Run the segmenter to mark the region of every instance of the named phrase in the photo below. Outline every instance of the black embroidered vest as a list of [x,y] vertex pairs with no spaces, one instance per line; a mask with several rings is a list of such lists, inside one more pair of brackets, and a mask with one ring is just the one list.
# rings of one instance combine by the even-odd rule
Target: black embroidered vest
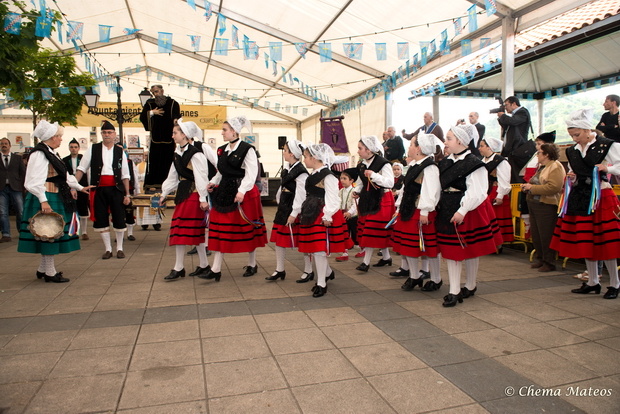
[[487,170],[488,174],[488,182],[489,180],[488,189],[488,194],[490,194],[492,190],[493,185],[498,181],[497,176],[497,172],[496,170],[500,163],[506,159],[497,154],[494,154],[493,159],[484,165]]
[[199,150],[195,147],[189,144],[181,156],[175,152],[174,159],[174,166],[180,179],[176,193],[175,200],[175,204],[179,204],[186,200],[196,188],[195,183],[194,172],[188,166],[192,158]]
[[36,145],[32,152],[41,151],[44,155],[57,174],[56,176],[47,178],[45,182],[53,182],[58,189],[58,193],[62,201],[64,206],[68,213],[71,213],[75,211],[75,201],[71,194],[71,190],[66,180],[67,172],[67,168],[64,162],[56,155],[49,151],[48,146],[41,142]]
[[296,179],[303,174],[309,174],[300,161],[289,171],[285,168],[282,173],[281,192],[277,211],[274,220],[274,224],[285,225],[287,222],[288,218],[291,214],[293,209],[293,202],[296,195],[296,185],[297,187]]
[[[91,171],[90,178],[91,176],[91,185],[98,186],[100,181],[101,173],[103,166],[103,161],[102,152],[103,143],[97,143],[92,145],[91,152],[91,163],[90,167]],[[122,159],[123,149],[115,144],[113,147],[113,157],[112,166],[116,187],[120,191],[124,193],[125,189],[122,180]]]
[[434,164],[434,158],[430,157],[425,159],[422,163],[410,166],[404,180],[404,191],[402,200],[400,206],[400,216],[403,221],[407,221],[412,218],[417,207],[419,196],[421,192],[424,173],[424,170],[429,166]]
[[333,174],[329,168],[325,168],[317,173],[309,175],[306,181],[306,200],[303,202],[301,210],[301,224],[306,225],[313,224],[322,211],[325,204],[325,188],[324,181],[326,177]]
[[367,168],[363,162],[358,165],[359,176],[363,185],[358,204],[358,215],[363,216],[371,214],[375,214],[379,211],[385,188],[375,184],[376,185],[369,184],[369,178],[365,176],[365,171],[368,170],[379,173],[385,164],[389,163],[386,159],[378,155],[375,155],[373,160]]
[[245,158],[249,150],[254,150],[253,146],[241,140],[236,149],[228,154],[225,150],[228,144],[218,148],[218,170],[222,176],[220,183],[213,191],[212,196],[213,207],[220,213],[228,213],[233,211],[238,208],[234,201],[240,184],[245,175],[245,171],[242,167]]

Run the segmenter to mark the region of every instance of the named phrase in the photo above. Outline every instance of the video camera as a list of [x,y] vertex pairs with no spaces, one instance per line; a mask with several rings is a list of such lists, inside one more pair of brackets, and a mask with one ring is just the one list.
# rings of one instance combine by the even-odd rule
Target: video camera
[[496,99],[499,103],[499,107],[494,109],[492,109],[488,112],[491,114],[496,114],[500,112],[505,112],[505,108],[503,100],[499,97],[496,97]]

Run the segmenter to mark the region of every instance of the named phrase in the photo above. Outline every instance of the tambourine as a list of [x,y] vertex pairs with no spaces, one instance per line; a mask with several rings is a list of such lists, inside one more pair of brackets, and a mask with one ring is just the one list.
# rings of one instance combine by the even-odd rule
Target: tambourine
[[29,219],[29,223],[28,228],[36,240],[41,241],[47,241],[52,243],[64,235],[65,222],[63,216],[57,213],[53,212],[46,214],[41,213],[43,212],[39,212]]

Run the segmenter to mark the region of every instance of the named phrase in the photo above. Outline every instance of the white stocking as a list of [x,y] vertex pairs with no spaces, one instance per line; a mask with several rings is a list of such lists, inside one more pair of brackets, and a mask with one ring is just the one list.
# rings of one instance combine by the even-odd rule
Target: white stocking
[[383,248],[381,249],[382,253],[382,256],[383,260],[389,260],[391,258],[389,248]]
[[419,263],[419,262],[418,258],[414,257],[404,256],[400,256],[402,257],[404,261],[406,261],[408,268],[410,271],[410,278],[418,280],[420,276],[418,271],[417,271]]
[[311,261],[312,255],[308,253],[305,253],[304,256],[304,273],[306,273],[308,274],[312,273],[312,259]]
[[102,232],[100,233],[103,241],[104,243],[105,248],[107,252],[112,252],[111,239],[109,231],[105,231],[107,232]]
[[476,287],[476,280],[479,264],[479,258],[468,259],[464,260],[466,273],[466,280],[465,287],[471,291]]
[[176,259],[174,269],[176,271],[180,271],[185,268],[184,267],[185,245],[176,245],[175,248],[176,255]]
[[594,286],[600,283],[600,281],[598,275],[598,270],[597,261],[594,261],[586,259],[585,260],[589,278],[587,284],[589,286]]
[[276,271],[279,272],[283,272],[285,269],[285,257],[286,249],[283,247],[277,246],[275,247],[276,257]]
[[440,257],[435,257],[437,258],[428,258],[428,261],[430,266],[431,280],[437,284],[441,282],[440,263]]
[[427,256],[423,256],[421,259],[420,270],[423,271],[428,272],[429,270],[429,259]]
[[220,252],[215,252],[214,255],[213,263],[212,268],[211,267],[212,272],[217,273],[221,271],[221,268],[224,254]]
[[254,268],[252,267],[256,266],[256,250],[253,251],[249,253],[248,262],[248,266]]
[[81,234],[87,234],[87,232],[88,216],[80,216],[80,228]]
[[202,242],[204,243],[200,243],[197,247],[197,251],[199,258],[200,264],[198,265],[202,268],[206,268],[209,265],[208,260],[208,258],[206,254],[206,243]]
[[122,251],[123,249],[123,243],[124,235],[124,231],[115,231],[117,248],[117,251]]
[[46,257],[45,262],[45,272],[47,276],[55,276],[57,272],[56,272],[54,260],[54,256],[52,255],[46,255],[42,257]]
[[326,280],[328,264],[328,260],[325,252],[318,252],[313,254],[315,263],[317,280],[317,285],[322,287],[326,287]]
[[614,287],[615,288],[619,288],[620,286],[620,282],[618,274],[617,263],[616,259],[610,259],[612,260],[607,260],[606,259],[605,264],[610,275],[610,286]]
[[368,248],[368,247],[364,249],[365,255],[363,261],[364,264],[369,265],[373,254],[374,252],[374,248]]
[[460,294],[460,287],[461,269],[462,267],[461,262],[448,259],[445,261],[447,262],[448,272],[450,284],[450,288],[449,293],[455,295]]
[[404,270],[410,270],[410,268],[407,259],[406,261],[406,256],[402,255],[401,256],[401,268]]

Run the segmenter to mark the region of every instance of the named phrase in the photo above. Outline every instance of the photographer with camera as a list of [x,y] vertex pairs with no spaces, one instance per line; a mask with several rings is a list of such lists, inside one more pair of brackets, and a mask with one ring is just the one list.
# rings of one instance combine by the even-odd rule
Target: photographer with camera
[[[504,105],[497,110],[498,122],[502,128],[502,137],[504,141],[504,147],[501,155],[507,158],[512,169],[511,174],[511,183],[521,183],[525,181],[518,175],[531,156],[528,152],[529,147],[522,147],[528,143],[528,129],[531,129],[531,118],[527,109],[520,106],[519,99],[514,96],[510,96],[504,100]],[[507,112],[512,114],[508,116]],[[527,159],[522,159],[527,156]],[[491,113],[495,112],[494,109]]]

